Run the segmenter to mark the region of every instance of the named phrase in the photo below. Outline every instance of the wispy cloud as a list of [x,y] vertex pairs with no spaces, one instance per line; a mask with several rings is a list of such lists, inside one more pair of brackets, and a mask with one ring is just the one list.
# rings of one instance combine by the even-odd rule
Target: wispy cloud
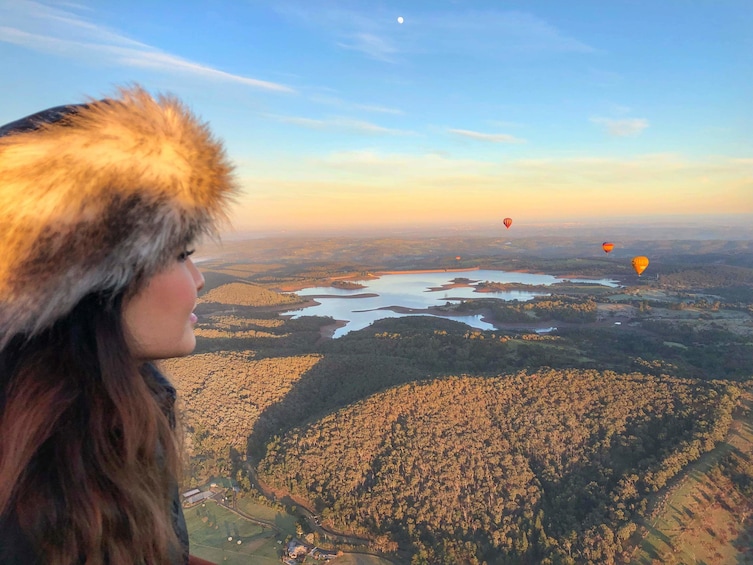
[[359,109],[364,110],[369,112],[382,113],[386,114],[399,115],[403,114],[403,111],[398,109],[381,106],[356,104],[358,105],[354,106]]
[[415,132],[385,127],[369,122],[342,117],[335,117],[324,119],[316,119],[301,117],[276,115],[268,114],[267,116],[280,122],[293,124],[312,129],[336,129],[369,134],[402,135],[415,135]]
[[610,105],[611,109],[610,113],[620,116],[625,116],[630,113],[633,109],[631,107],[620,104],[615,103]]
[[329,95],[316,94],[309,96],[310,101],[320,104],[350,110],[359,110],[374,113],[397,115],[402,115],[404,112],[400,109],[371,104],[352,103],[335,96]]
[[592,53],[598,50],[538,17],[527,12],[494,10],[482,11],[465,9],[449,10],[438,13],[417,11],[407,16],[404,25],[397,24],[394,11],[376,7],[371,3],[361,5],[369,6],[361,9],[352,3],[346,9],[341,2],[325,1],[311,3],[304,0],[278,0],[274,8],[284,17],[323,35],[339,47],[360,52],[372,59],[393,63],[405,56],[446,52],[478,58],[492,58],[551,53]]
[[508,121],[498,120],[488,120],[487,122],[491,125],[495,127],[512,128],[517,128],[523,125],[520,123]]
[[589,187],[595,191],[603,191],[605,186],[638,188],[650,186],[650,192],[659,188],[669,198],[679,190],[687,192],[689,185],[699,185],[699,179],[706,177],[714,179],[721,186],[736,186],[746,182],[746,190],[739,190],[741,196],[747,197],[747,210],[753,213],[753,202],[748,194],[751,184],[751,158],[716,157],[700,160],[673,153],[658,153],[638,155],[629,158],[580,156],[565,158],[540,158],[512,159],[507,161],[457,158],[435,152],[415,153],[386,152],[375,149],[361,149],[333,152],[308,159],[305,173],[299,169],[286,169],[276,165],[267,167],[260,163],[253,168],[255,175],[262,169],[266,178],[287,178],[289,174],[300,175],[325,183],[336,179],[331,175],[335,169],[362,173],[365,182],[377,176],[388,178],[398,187],[402,187],[406,178],[425,178],[428,186],[456,178],[475,177],[485,186],[498,188],[501,182],[537,187],[542,190],[560,191],[572,197],[574,187]]
[[[14,44],[31,50],[44,52],[85,62],[92,62],[131,67],[152,69],[172,73],[187,73],[207,79],[233,82],[259,89],[281,92],[295,92],[292,88],[282,84],[253,78],[228,72],[165,52],[149,45],[132,39],[115,31],[84,19],[72,12],[34,2],[21,0],[6,6],[0,6],[0,19],[5,25],[0,27],[0,41]],[[68,4],[72,9],[77,7],[72,4]]]
[[324,165],[325,169],[338,169],[358,171],[370,176],[374,174],[383,175],[394,175],[396,171],[408,172],[411,176],[433,176],[440,172],[444,173],[455,174],[461,171],[470,169],[474,171],[489,170],[493,165],[474,160],[456,159],[434,153],[417,154],[386,153],[369,149],[361,150],[337,151],[320,158],[312,160],[313,164]]
[[711,158],[704,160],[691,159],[678,154],[650,154],[624,158],[581,158],[499,160],[455,159],[435,154],[386,153],[371,149],[335,152],[303,162],[301,167],[250,169],[243,182],[252,188],[238,210],[238,225],[268,223],[274,226],[302,226],[313,221],[328,225],[384,223],[400,219],[408,223],[454,221],[499,221],[502,201],[506,210],[515,210],[515,216],[535,221],[584,217],[610,218],[616,215],[645,215],[647,211],[678,214],[721,213],[753,214],[753,180],[750,175],[750,159]]
[[448,129],[449,132],[455,135],[485,142],[498,143],[506,143],[510,144],[521,143],[525,143],[525,140],[508,134],[500,133],[486,133],[460,129]]
[[399,51],[394,33],[395,21],[393,17],[383,17],[371,6],[367,9],[343,8],[341,3],[324,1],[315,4],[297,0],[280,0],[274,4],[274,9],[284,17],[324,35],[335,45],[343,49],[360,52],[369,58],[385,62],[395,62],[395,56]]
[[144,68],[151,68],[163,71],[169,69],[183,71],[207,78],[235,82],[260,89],[282,92],[295,92],[292,88],[278,83],[256,79],[230,73],[204,65],[192,62],[170,54],[157,52],[150,53],[138,52],[121,53],[118,60],[125,65]]
[[61,6],[75,9],[81,11],[91,11],[91,8],[80,3],[63,1],[57,1],[57,5]]
[[439,14],[427,18],[424,25],[436,40],[437,45],[464,53],[472,51],[479,55],[486,53],[500,55],[498,56],[563,52],[590,53],[597,51],[597,49],[571,36],[544,20],[530,13],[515,11],[484,11],[465,10],[458,12]]
[[605,131],[610,135],[617,137],[634,137],[640,135],[643,131],[649,127],[649,120],[642,118],[635,118],[615,119],[600,117],[591,117],[590,121],[598,125],[602,126]]
[[393,62],[398,49],[387,39],[372,33],[362,32],[347,36],[342,40],[337,42],[337,45],[345,49],[359,51],[374,59],[386,62]]

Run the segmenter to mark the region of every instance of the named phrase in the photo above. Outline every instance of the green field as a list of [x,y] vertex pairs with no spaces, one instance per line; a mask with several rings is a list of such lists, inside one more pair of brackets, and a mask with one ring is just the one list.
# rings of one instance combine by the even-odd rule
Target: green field
[[295,535],[296,529],[296,518],[285,512],[257,502],[251,497],[239,498],[236,503],[238,510],[259,520],[272,524],[280,531],[280,535],[283,539],[288,535]]
[[184,511],[190,539],[191,554],[218,563],[232,565],[247,565],[251,562],[262,565],[279,563],[277,538],[273,529],[265,528],[209,501],[205,506],[197,506]]
[[[263,504],[259,504],[249,497],[237,500],[238,510],[258,520],[275,525],[266,529],[252,520],[248,520],[210,501],[204,506],[197,506],[184,511],[189,533],[192,554],[222,565],[246,565],[252,564],[267,565],[280,563],[279,554],[282,548],[278,541],[295,534],[296,520],[294,516]],[[362,554],[345,554],[337,559],[338,565],[394,565],[391,561],[374,556]],[[242,544],[236,544],[240,536]],[[233,538],[230,542],[227,537]]]

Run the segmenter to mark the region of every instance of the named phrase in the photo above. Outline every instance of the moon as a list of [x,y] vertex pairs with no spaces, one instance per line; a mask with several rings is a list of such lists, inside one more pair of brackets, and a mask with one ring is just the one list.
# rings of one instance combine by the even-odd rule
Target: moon
[[402,24],[404,22],[404,18],[401,16],[400,16],[397,18],[397,22],[400,24]]

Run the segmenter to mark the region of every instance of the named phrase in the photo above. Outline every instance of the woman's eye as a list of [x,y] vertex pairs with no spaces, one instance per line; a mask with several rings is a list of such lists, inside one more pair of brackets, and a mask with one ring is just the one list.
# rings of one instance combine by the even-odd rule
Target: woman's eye
[[184,261],[196,251],[194,250],[187,250],[180,253],[179,258],[178,256],[179,261]]

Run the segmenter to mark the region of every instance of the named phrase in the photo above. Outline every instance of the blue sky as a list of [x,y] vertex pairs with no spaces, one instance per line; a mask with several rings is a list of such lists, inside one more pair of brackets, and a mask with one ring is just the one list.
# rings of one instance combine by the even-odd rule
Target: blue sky
[[221,1],[39,2],[0,0],[0,124],[46,107],[112,94],[116,86],[136,82],[153,92],[172,92],[186,101],[225,140],[245,191],[232,218],[237,230],[487,223],[512,215],[520,225],[574,220],[595,221],[656,215],[686,216],[732,214],[753,219],[753,3],[748,0],[684,1],[377,1]]

